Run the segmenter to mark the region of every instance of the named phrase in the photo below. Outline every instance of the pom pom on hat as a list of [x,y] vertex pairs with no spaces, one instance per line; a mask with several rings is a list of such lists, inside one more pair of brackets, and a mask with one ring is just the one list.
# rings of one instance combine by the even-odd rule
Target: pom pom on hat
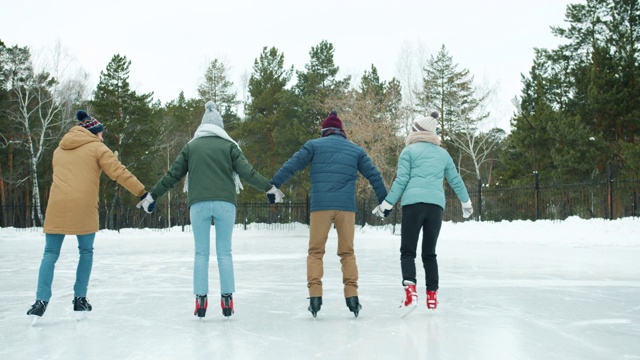
[[202,124],[211,124],[219,126],[220,128],[224,128],[223,120],[221,116],[216,107],[215,103],[212,101],[208,101],[205,105],[205,113],[202,119]]
[[329,115],[322,123],[322,130],[324,130],[330,128],[336,128],[342,130],[343,130],[343,126],[341,121],[338,117],[337,111],[333,110],[334,111],[331,111]]
[[90,116],[87,112],[83,110],[79,110],[76,114],[76,118],[79,120],[77,125],[82,127],[88,130],[93,134],[97,134],[104,131],[104,127],[102,123],[101,123],[96,119]]
[[86,111],[82,110],[79,110],[76,114],[77,120],[79,121],[83,121],[89,118],[91,118]]
[[430,132],[434,134],[436,133],[436,128],[439,116],[439,114],[437,111],[433,111],[427,116],[421,116],[416,119],[412,126],[412,132],[421,131],[425,131]]

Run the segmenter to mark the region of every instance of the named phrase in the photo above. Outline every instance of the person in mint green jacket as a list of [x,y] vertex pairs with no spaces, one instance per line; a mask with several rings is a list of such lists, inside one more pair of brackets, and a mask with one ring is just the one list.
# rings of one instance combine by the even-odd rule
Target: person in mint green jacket
[[205,316],[208,305],[208,274],[210,250],[210,232],[211,220],[214,219],[216,253],[220,278],[221,304],[223,316],[230,317],[234,311],[232,294],[235,290],[235,286],[232,253],[232,235],[236,214],[236,196],[243,188],[241,179],[258,190],[267,192],[270,202],[281,202],[284,195],[250,165],[236,142],[225,132],[223,120],[214,103],[210,101],[205,104],[205,112],[201,124],[196,131],[192,140],[184,146],[166,174],[152,189],[150,195],[140,203],[144,209],[175,186],[185,176],[185,189],[188,193],[188,202],[195,247],[193,284],[196,301],[195,315],[201,318]]
[[428,116],[420,116],[412,126],[412,132],[407,136],[406,145],[399,158],[396,177],[387,196],[372,212],[380,216],[386,216],[400,198],[402,207],[401,244],[401,265],[405,295],[401,308],[406,313],[416,308],[417,296],[416,287],[417,281],[415,260],[420,232],[423,231],[422,252],[422,260],[425,271],[427,302],[427,307],[434,310],[437,306],[437,291],[439,287],[438,266],[436,256],[436,246],[441,226],[446,201],[443,185],[445,177],[462,203],[463,215],[467,219],[473,212],[471,201],[464,183],[458,172],[450,155],[444,148],[440,147],[440,140],[436,133],[436,129],[439,113],[435,111]]

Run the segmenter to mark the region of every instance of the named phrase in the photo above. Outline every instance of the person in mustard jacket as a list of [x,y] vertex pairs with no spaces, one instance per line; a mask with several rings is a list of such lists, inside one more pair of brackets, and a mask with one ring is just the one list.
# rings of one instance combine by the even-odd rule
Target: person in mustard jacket
[[99,228],[98,208],[100,175],[103,170],[111,179],[116,181],[134,195],[142,199],[146,193],[144,185],[130,172],[123,166],[114,154],[102,141],[103,124],[89,115],[82,109],[75,114],[79,122],[65,134],[54,152],[52,161],[53,179],[45,215],[43,230],[45,234],[44,254],[40,264],[35,302],[26,314],[40,318],[44,313],[52,295],[52,285],[55,267],[65,235],[77,235],[79,256],[74,287],[73,307],[80,319],[93,309],[86,298],[93,260],[93,246],[95,235]]

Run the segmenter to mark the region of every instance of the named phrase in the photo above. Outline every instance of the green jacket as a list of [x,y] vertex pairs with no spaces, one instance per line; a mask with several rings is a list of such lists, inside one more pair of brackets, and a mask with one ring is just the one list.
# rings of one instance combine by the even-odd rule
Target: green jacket
[[188,196],[187,200],[189,206],[200,201],[224,201],[236,204],[236,192],[233,177],[234,171],[243,180],[253,187],[261,191],[268,191],[272,186],[267,179],[257,172],[249,163],[241,151],[234,143],[217,136],[207,136],[194,139],[185,145],[165,176],[156,183],[151,192],[158,197],[163,195],[170,190],[188,173]]

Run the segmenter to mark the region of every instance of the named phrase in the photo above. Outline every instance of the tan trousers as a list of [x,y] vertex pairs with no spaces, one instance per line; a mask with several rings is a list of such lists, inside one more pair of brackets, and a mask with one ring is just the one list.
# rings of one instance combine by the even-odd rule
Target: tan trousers
[[311,212],[310,217],[310,236],[307,263],[307,275],[309,294],[312,297],[322,296],[323,292],[322,286],[323,268],[323,257],[325,253],[325,247],[331,226],[334,222],[338,236],[338,243],[337,254],[340,258],[343,277],[344,293],[345,298],[359,295],[357,289],[358,273],[354,251],[355,212],[332,210],[319,211]]

